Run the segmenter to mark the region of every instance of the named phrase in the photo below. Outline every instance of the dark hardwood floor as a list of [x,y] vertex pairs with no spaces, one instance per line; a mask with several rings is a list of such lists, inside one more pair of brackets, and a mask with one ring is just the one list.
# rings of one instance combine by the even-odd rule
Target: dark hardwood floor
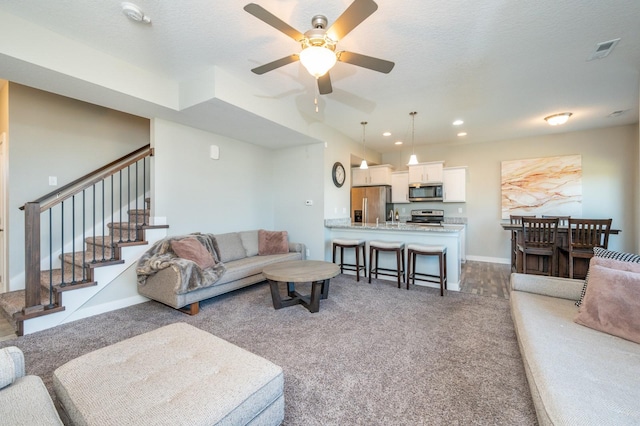
[[511,271],[510,265],[504,264],[492,263],[473,261],[468,261],[462,266],[461,283],[461,292],[470,293],[490,297],[509,299],[509,279]]

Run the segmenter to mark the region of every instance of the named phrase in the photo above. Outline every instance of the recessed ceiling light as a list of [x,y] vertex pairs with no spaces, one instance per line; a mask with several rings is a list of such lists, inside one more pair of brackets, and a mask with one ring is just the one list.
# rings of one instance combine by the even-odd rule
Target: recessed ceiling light
[[467,134],[467,132],[461,132],[457,134],[457,136],[462,137],[466,136]]
[[397,141],[393,143],[396,145],[401,145],[404,143],[401,141]]
[[144,23],[150,23],[151,19],[147,16],[144,13],[140,7],[132,3],[128,2],[124,2],[121,4],[123,13],[130,19],[137,22]]
[[463,120],[459,119],[455,120],[452,124],[455,126],[458,126],[463,124],[464,122]]
[[387,137],[391,135],[391,134],[392,133],[387,131],[383,133],[383,136]]
[[553,126],[560,125],[561,125],[567,122],[569,118],[569,117],[573,116],[571,112],[564,112],[562,113],[555,114],[545,117],[544,119],[548,124]]

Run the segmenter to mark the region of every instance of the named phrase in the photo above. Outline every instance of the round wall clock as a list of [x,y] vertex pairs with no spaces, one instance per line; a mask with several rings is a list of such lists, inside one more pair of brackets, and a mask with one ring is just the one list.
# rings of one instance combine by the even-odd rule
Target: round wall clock
[[346,178],[346,172],[344,167],[340,162],[336,162],[333,166],[332,172],[332,176],[334,184],[339,188],[342,187],[345,182]]

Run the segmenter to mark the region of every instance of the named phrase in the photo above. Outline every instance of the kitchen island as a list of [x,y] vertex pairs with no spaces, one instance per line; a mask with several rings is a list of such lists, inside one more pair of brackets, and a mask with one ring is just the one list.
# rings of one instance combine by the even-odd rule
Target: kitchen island
[[[362,239],[366,241],[367,265],[367,275],[370,263],[368,242],[372,240],[391,241],[402,241],[406,245],[410,243],[445,246],[447,250],[447,274],[448,290],[459,291],[460,287],[461,264],[465,258],[465,226],[457,224],[446,224],[439,226],[428,226],[399,223],[364,224],[338,220],[328,220],[324,223],[327,229],[326,235],[325,256],[326,261],[332,261],[332,238]],[[435,274],[438,269],[437,259],[430,257],[418,256],[416,268],[418,272]],[[380,255],[380,267],[395,268],[395,257]],[[353,250],[345,250],[345,263],[355,263],[355,255]],[[432,283],[416,281],[416,285],[421,285],[438,288],[438,283]],[[406,249],[405,251],[405,264],[406,262]]]

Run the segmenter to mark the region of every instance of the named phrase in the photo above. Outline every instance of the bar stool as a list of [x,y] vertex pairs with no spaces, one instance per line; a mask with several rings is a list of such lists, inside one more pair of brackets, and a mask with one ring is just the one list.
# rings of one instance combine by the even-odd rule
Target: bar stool
[[[348,239],[332,239],[333,253],[333,263],[336,263],[336,249],[340,247],[340,272],[343,273],[343,270],[354,271],[356,272],[356,280],[359,281],[360,271],[362,268],[363,272],[363,276],[366,277],[366,261],[365,242],[364,240]],[[350,264],[344,263],[344,248],[355,248],[355,264]],[[360,265],[360,252],[359,248],[361,248],[363,263],[363,265]]]
[[[409,244],[407,247],[408,252],[407,256],[408,262],[408,271],[406,287],[409,290],[409,281],[411,280],[414,285],[417,278],[420,281],[440,283],[440,294],[442,297],[447,286],[446,255],[446,246],[413,244]],[[439,271],[439,275],[420,273],[416,273],[416,259],[417,255],[430,256],[434,256],[438,257]]]
[[[404,253],[405,244],[403,242],[385,241],[374,241],[369,242],[370,251],[369,256],[370,263],[369,268],[369,283],[371,283],[372,276],[374,273],[377,280],[379,274],[380,275],[392,276],[397,277],[398,284],[398,288],[401,288],[401,281],[404,281],[405,264]],[[397,265],[396,269],[384,268],[379,267],[378,259],[380,251],[392,252],[396,252]],[[375,255],[375,268],[373,268],[374,260],[374,253]]]

